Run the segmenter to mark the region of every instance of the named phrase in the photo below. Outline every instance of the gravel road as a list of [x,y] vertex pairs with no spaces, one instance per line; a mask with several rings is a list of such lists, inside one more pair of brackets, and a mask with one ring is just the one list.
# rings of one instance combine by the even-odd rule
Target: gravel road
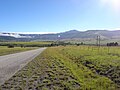
[[12,54],[8,55],[0,56],[0,86],[2,84],[11,77],[19,70],[25,66],[26,64],[32,60],[44,50],[47,48],[39,48],[41,49],[32,50],[19,53]]

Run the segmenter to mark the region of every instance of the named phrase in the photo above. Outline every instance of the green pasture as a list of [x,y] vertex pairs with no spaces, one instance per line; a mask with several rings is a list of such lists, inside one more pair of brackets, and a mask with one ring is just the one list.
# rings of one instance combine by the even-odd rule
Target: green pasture
[[50,45],[52,42],[48,41],[41,41],[39,42],[0,42],[0,46],[5,46],[9,45],[20,46],[33,47],[37,47]]
[[23,48],[19,47],[9,48],[6,46],[0,46],[0,56],[10,54],[16,53],[29,50],[36,49],[36,47],[29,47]]
[[[92,39],[93,38],[89,38],[87,39],[75,39],[71,40],[73,39],[69,40],[64,40],[67,42],[74,43],[72,44],[76,43],[80,43],[83,42],[84,44],[91,45],[96,45],[97,41],[96,38]],[[114,42],[118,42],[119,46],[120,44],[120,39],[105,39],[101,38],[100,41],[101,46],[102,45],[106,45],[108,43]]]

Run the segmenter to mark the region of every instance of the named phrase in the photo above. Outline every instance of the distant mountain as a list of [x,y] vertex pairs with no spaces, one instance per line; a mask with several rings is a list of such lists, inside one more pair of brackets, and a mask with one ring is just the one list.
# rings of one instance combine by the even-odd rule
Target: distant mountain
[[0,41],[7,41],[5,40],[10,41],[25,41],[40,40],[59,40],[72,39],[76,39],[91,38],[96,38],[98,35],[102,37],[100,38],[107,38],[105,39],[116,38],[120,38],[120,30],[115,31],[101,30],[95,30],[81,31],[75,30],[72,30],[68,31],[55,34],[25,34],[9,33],[0,33]]

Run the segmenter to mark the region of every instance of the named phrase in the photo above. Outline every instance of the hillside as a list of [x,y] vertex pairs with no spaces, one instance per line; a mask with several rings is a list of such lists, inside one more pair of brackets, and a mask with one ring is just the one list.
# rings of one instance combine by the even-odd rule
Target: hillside
[[42,40],[58,40],[73,39],[82,39],[89,38],[94,39],[99,35],[102,37],[100,38],[109,39],[119,39],[120,37],[120,30],[115,31],[101,30],[93,30],[83,31],[71,30],[69,31],[64,32],[53,34],[24,34],[8,33],[1,33],[0,36],[0,41],[7,41],[5,40],[12,41],[26,41],[39,40],[37,41]]

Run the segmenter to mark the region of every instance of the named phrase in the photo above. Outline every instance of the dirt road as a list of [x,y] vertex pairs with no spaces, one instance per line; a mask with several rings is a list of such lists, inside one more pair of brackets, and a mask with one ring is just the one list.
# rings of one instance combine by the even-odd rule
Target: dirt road
[[19,53],[2,56],[0,56],[0,86],[2,84],[11,77],[19,70],[23,67],[29,62],[32,60],[44,50],[47,48],[39,48],[41,49],[32,50]]

